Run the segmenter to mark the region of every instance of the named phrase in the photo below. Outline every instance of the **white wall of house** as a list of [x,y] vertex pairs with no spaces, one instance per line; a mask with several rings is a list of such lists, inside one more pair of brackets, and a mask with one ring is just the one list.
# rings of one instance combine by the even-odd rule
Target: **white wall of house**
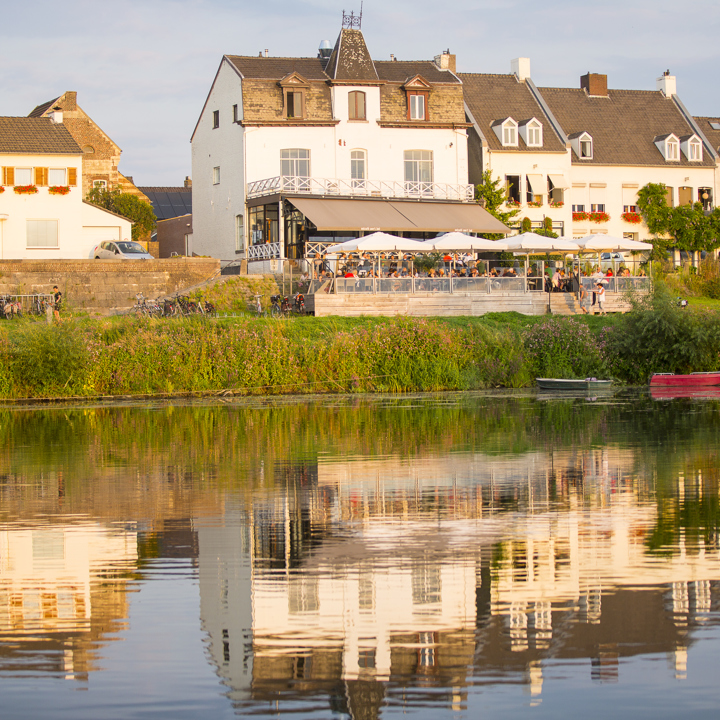
[[[549,217],[556,223],[563,222],[565,237],[571,234],[572,220],[569,189],[564,192],[564,205],[560,208],[550,207],[547,189],[547,175],[563,175],[570,185],[572,182],[572,168],[569,148],[566,152],[513,152],[491,151],[485,148],[483,152],[483,169],[491,171],[493,179],[500,177],[504,184],[506,176],[519,176],[521,204],[516,220],[527,217],[534,222],[543,221],[545,217]],[[528,206],[526,202],[527,177],[529,175],[542,175],[544,193],[542,197],[543,206],[537,208]],[[551,128],[545,127],[544,132],[550,132]]]
[[711,167],[672,166],[669,162],[667,166],[622,166],[574,165],[572,169],[572,186],[569,205],[584,205],[587,212],[591,210],[591,204],[600,202],[604,198],[605,210],[610,216],[609,222],[594,224],[585,221],[572,223],[572,234],[577,237],[596,232],[606,233],[620,238],[625,233],[637,233],[640,241],[651,236],[645,224],[631,224],[621,218],[624,205],[635,203],[629,202],[640,188],[649,183],[663,183],[674,190],[674,205],[678,205],[678,188],[683,187],[691,188],[693,202],[697,201],[699,187],[713,188],[715,180],[715,169]]
[[[236,253],[236,215],[245,215],[245,173],[243,151],[243,138],[246,133],[251,135],[255,130],[245,130],[240,124],[233,122],[233,105],[238,105],[238,119],[242,119],[242,92],[241,79],[228,61],[223,60],[192,139],[193,217],[193,251],[199,255],[207,255],[224,260],[233,260],[239,257]],[[219,111],[219,127],[214,128],[214,111]],[[213,168],[219,168],[219,182],[214,182]],[[280,173],[273,172],[262,177]]]
[[[130,236],[131,222],[82,202],[82,172],[81,155],[43,155],[19,154],[1,156],[0,165],[16,168],[33,168],[40,167],[60,169],[76,168],[78,185],[70,187],[68,195],[51,195],[48,187],[38,186],[35,194],[16,194],[12,186],[7,186],[0,195],[0,217],[5,217],[0,222],[0,259],[86,259],[91,251],[91,233],[85,229],[85,225],[91,225],[104,234],[110,229],[114,234],[113,239]],[[43,227],[44,236],[50,239],[45,243],[33,244],[33,232]]]

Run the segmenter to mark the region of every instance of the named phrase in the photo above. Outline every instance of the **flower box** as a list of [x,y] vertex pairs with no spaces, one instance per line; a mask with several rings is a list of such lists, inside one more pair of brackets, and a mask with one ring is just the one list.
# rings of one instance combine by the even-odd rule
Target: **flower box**
[[623,212],[620,217],[626,222],[633,224],[640,224],[642,221],[642,217],[639,213],[635,212]]
[[573,212],[572,214],[572,218],[573,222],[577,222],[586,221],[588,218],[588,213],[584,211],[581,211],[577,212]]
[[62,195],[67,195],[70,191],[70,186],[49,186],[49,194]]
[[604,223],[609,221],[610,217],[608,213],[604,212],[589,212],[588,217],[589,221],[593,223]]
[[15,186],[13,191],[17,194],[34,194],[38,193],[38,188],[34,185],[28,185],[24,186]]
[[542,207],[542,201],[532,201],[527,203],[528,207],[530,207],[537,208]]
[[0,186],[0,194],[5,192],[5,188],[2,186]]
[[509,200],[505,203],[508,208],[519,208],[521,207],[521,203],[510,200]]
[[564,207],[564,202],[562,201],[549,201],[551,202],[549,204],[551,208],[560,208]]

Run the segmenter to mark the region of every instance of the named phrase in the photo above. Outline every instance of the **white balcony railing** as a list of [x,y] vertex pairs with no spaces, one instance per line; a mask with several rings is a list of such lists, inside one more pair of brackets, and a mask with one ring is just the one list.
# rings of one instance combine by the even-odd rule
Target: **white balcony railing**
[[341,179],[314,178],[291,176],[278,176],[247,183],[247,199],[282,193],[300,193],[314,195],[346,197],[413,198],[435,200],[450,200],[468,202],[474,200],[474,189],[472,185],[425,182],[405,182]]
[[248,249],[248,260],[253,261],[280,258],[280,242],[275,242],[273,243],[269,243],[254,245],[250,245]]

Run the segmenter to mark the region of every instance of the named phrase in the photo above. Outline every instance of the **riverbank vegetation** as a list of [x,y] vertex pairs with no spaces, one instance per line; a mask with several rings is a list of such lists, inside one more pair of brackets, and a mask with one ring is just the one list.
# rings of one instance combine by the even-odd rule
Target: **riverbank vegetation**
[[622,383],[646,383],[652,372],[686,372],[720,369],[720,312],[702,308],[679,308],[669,289],[659,284],[654,294],[625,316],[564,318],[495,314],[477,318],[323,318],[301,317],[278,320],[260,318],[180,319],[122,318],[65,320],[61,325],[48,326],[41,322],[11,320],[0,325],[0,398],[95,396],[233,391],[242,394],[345,393],[461,390],[494,387],[520,388],[533,385],[535,377],[612,377]]

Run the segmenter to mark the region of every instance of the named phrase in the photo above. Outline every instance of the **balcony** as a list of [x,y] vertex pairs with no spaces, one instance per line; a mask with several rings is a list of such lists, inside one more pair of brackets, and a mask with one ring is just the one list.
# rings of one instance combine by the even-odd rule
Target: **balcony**
[[250,199],[277,194],[302,194],[339,197],[351,197],[397,199],[403,198],[471,202],[474,198],[474,185],[461,185],[426,182],[405,182],[317,178],[290,176],[277,176],[248,183],[246,189],[247,198]]

